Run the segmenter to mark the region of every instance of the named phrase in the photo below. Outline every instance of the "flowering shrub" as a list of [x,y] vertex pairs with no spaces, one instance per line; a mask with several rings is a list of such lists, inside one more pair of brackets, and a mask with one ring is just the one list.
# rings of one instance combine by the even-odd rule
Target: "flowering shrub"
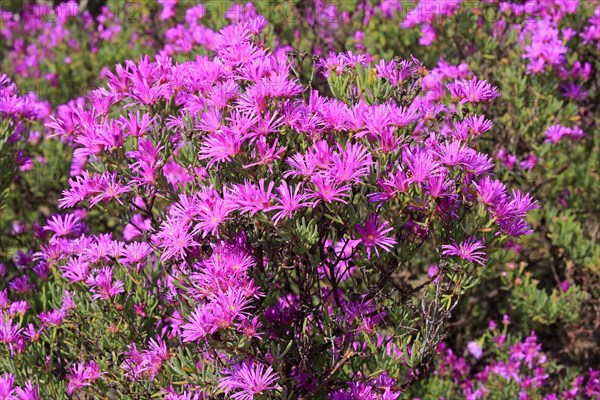
[[[598,2],[532,0],[525,2],[418,2],[416,6],[392,1],[372,5],[368,24],[361,28],[360,42],[349,43],[356,51],[382,55],[414,55],[433,68],[425,80],[429,88],[443,88],[446,83],[437,81],[442,77],[457,73],[485,78],[498,87],[501,95],[485,114],[493,123],[481,144],[481,150],[494,156],[499,167],[498,175],[503,181],[533,194],[543,207],[531,216],[535,233],[518,244],[511,242],[504,260],[509,265],[525,265],[507,270],[502,263],[486,270],[481,292],[473,296],[486,302],[469,306],[464,312],[482,316],[477,325],[498,316],[496,309],[517,314],[519,323],[542,332],[555,335],[558,329],[565,339],[560,344],[575,362],[589,362],[600,349],[594,343],[598,332],[591,321],[598,309],[596,285],[598,281],[598,222],[596,218],[598,157],[597,114],[598,48],[595,38]],[[579,317],[576,323],[557,322],[558,309]],[[579,293],[564,304],[564,284]],[[502,287],[505,274],[513,279]],[[580,344],[576,345],[568,337],[577,337]],[[407,27],[415,21],[420,23],[413,28]],[[541,283],[520,285],[530,281]],[[465,317],[460,324],[471,321]]]
[[[596,2],[533,0],[526,2],[388,1],[213,3],[107,1],[105,7],[87,9],[71,1],[52,7],[43,3],[1,12],[0,47],[5,75],[0,80],[0,144],[2,211],[0,222],[0,398],[290,398],[372,399],[417,398],[598,398],[597,353],[598,259],[596,207],[599,163],[597,132],[598,8]],[[508,313],[501,330],[486,322]]]
[[[461,127],[472,117],[415,95],[422,67],[416,60],[378,64],[377,70],[351,54],[332,55],[321,61],[336,99],[303,88],[290,74],[290,63],[283,52],[267,52],[259,37],[266,20],[259,18],[224,28],[216,38],[216,57],[176,64],[161,56],[154,63],[147,58],[118,67],[105,88],[93,90],[86,103],[74,102],[62,107],[47,125],[63,141],[73,144],[76,163],[89,166],[72,178],[59,203],[62,208],[85,206],[84,210],[52,217],[45,227],[51,237],[35,257],[41,286],[50,271],[60,271],[66,285],[59,307],[36,314],[40,323],[29,325],[38,340],[27,342],[18,328],[5,340],[12,364],[40,352],[39,345],[55,348],[34,364],[42,370],[63,359],[62,346],[86,346],[86,333],[78,337],[73,330],[104,326],[122,339],[90,346],[96,365],[78,364],[72,367],[67,392],[83,389],[101,378],[96,366],[129,379],[149,381],[154,391],[168,390],[166,383],[183,379],[196,383],[186,389],[207,395],[222,392],[249,398],[262,391],[276,391],[286,397],[301,393],[326,393],[342,382],[350,365],[363,365],[360,375],[366,378],[384,367],[401,388],[419,378],[441,339],[445,323],[463,293],[476,282],[477,270],[509,236],[516,237],[531,232],[523,217],[536,205],[529,195],[507,189],[491,176],[492,160],[468,146],[480,132]],[[449,94],[458,104],[488,102],[498,95],[495,88],[475,78],[448,84]],[[436,278],[412,287],[395,278],[401,269],[419,271],[428,262],[437,264]],[[98,211],[113,218],[112,234],[90,231],[84,220]],[[33,290],[26,273],[9,281],[11,289],[24,294]],[[434,286],[422,309],[413,309],[409,303],[429,286]],[[171,365],[172,357],[189,364],[188,351],[197,352],[198,365]],[[115,390],[122,395],[132,392],[123,379]],[[388,350],[382,354],[374,344],[383,340]],[[125,354],[122,362],[100,354]],[[55,393],[58,383],[48,381],[48,390]],[[407,370],[413,375],[403,384]]]
[[[508,317],[504,316],[501,329],[494,320],[489,322],[489,330],[479,340],[470,342],[467,346],[468,355],[464,358],[457,355],[450,349],[442,345],[438,349],[439,354],[436,372],[429,378],[419,384],[427,387],[417,389],[417,393],[427,393],[426,398],[437,398],[462,397],[470,399],[490,398],[488,396],[497,396],[501,398],[517,398],[521,399],[542,398],[547,400],[560,399],[590,399],[600,397],[600,371],[591,369],[582,375],[574,376],[572,371],[562,369],[551,363],[543,352],[537,337],[533,332],[522,340],[507,332],[510,322]],[[553,388],[550,378],[553,375],[560,375],[559,385]]]
[[[42,199],[46,200],[52,191],[59,191],[66,181],[62,185],[54,178],[60,175],[60,170],[69,166],[56,162],[56,158],[62,158],[63,147],[57,141],[47,142],[43,131],[43,122],[47,120],[50,110],[50,104],[41,100],[32,92],[25,94],[20,93],[16,85],[5,75],[0,75],[0,115],[2,119],[0,123],[0,169],[2,173],[0,177],[0,210],[3,216],[0,220],[0,229],[3,233],[0,242],[0,254],[3,261],[11,253],[17,253],[18,247],[28,242],[25,224],[34,224],[35,235],[43,232],[37,218],[41,215],[40,208],[53,207],[48,204],[40,204]],[[57,150],[58,156],[52,152]],[[45,178],[41,183],[39,178]]]
[[12,179],[16,177],[18,170],[23,171],[31,169],[32,165],[31,158],[25,149],[19,147],[28,141],[31,135],[31,141],[35,142],[39,136],[39,132],[30,132],[31,124],[38,120],[42,120],[49,114],[49,107],[46,103],[39,101],[34,93],[20,95],[16,86],[6,75],[0,75],[0,113],[3,118],[0,133],[0,159],[2,163],[3,176],[0,185],[0,193],[4,198]]
[[99,86],[101,70],[143,52],[145,48],[152,48],[156,42],[155,36],[151,29],[146,28],[151,20],[142,2],[124,1],[110,1],[108,5],[101,7],[99,15],[92,15],[88,10],[82,9],[78,3],[72,0],[63,2],[54,7],[44,2],[25,2],[16,10],[0,10],[0,54],[2,58],[1,66],[23,89],[34,90],[54,105],[63,103],[73,98],[81,95]]

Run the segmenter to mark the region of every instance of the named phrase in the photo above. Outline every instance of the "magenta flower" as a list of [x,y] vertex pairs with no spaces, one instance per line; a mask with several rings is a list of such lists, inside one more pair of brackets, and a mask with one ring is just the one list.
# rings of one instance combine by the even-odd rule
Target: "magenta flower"
[[241,322],[236,325],[236,329],[247,338],[254,338],[261,339],[260,329],[262,328],[262,324],[259,320],[257,315],[251,318],[247,317],[240,317]]
[[457,166],[461,164],[470,149],[468,148],[466,144],[460,141],[452,141],[454,142],[447,143],[440,145],[438,150],[436,154],[442,164],[450,166]]
[[506,188],[504,184],[498,181],[486,176],[478,182],[473,184],[475,188],[478,199],[483,203],[487,205],[493,205],[503,201],[506,199]]
[[67,376],[68,383],[67,392],[71,396],[75,391],[84,387],[91,386],[92,383],[103,375],[100,371],[99,367],[94,361],[90,361],[87,365],[84,363],[76,363],[71,367],[70,372]]
[[189,321],[182,325],[182,333],[181,335],[184,342],[190,342],[202,339],[207,335],[216,331],[216,326],[214,322],[214,316],[206,306],[199,306],[190,314]]
[[470,80],[457,80],[453,83],[448,84],[447,87],[453,97],[458,100],[460,104],[469,103],[477,104],[481,102],[486,103],[500,96],[497,88],[491,85],[484,80],[478,80],[475,76]]
[[81,230],[82,225],[79,220],[75,215],[71,214],[65,215],[55,215],[51,217],[44,229],[45,230],[54,232],[56,236],[60,237],[69,235],[73,233],[77,232]]
[[272,367],[266,367],[261,364],[248,362],[244,362],[239,366],[225,373],[229,375],[220,380],[218,387],[225,391],[226,396],[232,391],[236,392],[229,397],[234,400],[253,400],[255,395],[263,394],[266,391],[276,390],[280,388],[276,383],[278,379],[278,375],[273,371]]
[[38,388],[38,385],[33,385],[31,381],[27,381],[24,388],[22,387],[17,387],[15,390],[19,400],[40,400]]
[[199,213],[198,214],[200,221],[193,230],[195,231],[202,232],[202,236],[206,237],[209,233],[218,237],[219,235],[218,231],[220,226],[226,221],[232,218],[227,216],[233,211],[232,203],[219,198],[212,204],[201,204]]
[[444,168],[434,159],[434,155],[424,150],[418,150],[414,151],[411,149],[407,148],[402,155],[403,160],[407,163],[410,174],[410,182],[420,185],[428,180],[431,176],[439,174]]
[[133,242],[126,245],[122,253],[120,261],[124,264],[128,265],[137,266],[144,264],[147,258],[152,252],[151,247],[145,242]]
[[279,160],[281,155],[285,152],[285,148],[281,147],[278,147],[278,139],[275,139],[273,143],[269,145],[264,137],[262,137],[256,141],[256,149],[255,154],[256,160],[252,163],[244,165],[244,168],[248,168],[260,165],[264,165],[268,167],[270,172],[273,172],[272,164],[277,160]]
[[265,179],[260,179],[257,186],[247,181],[243,185],[239,184],[235,186],[231,195],[231,200],[238,206],[237,210],[242,213],[250,213],[251,216],[258,212],[267,210],[272,204],[273,196],[274,182],[269,182],[267,187],[265,189]]
[[316,65],[322,70],[324,77],[328,78],[331,72],[338,76],[342,74],[348,66],[348,61],[344,58],[342,54],[337,54],[333,52],[330,52],[328,57],[324,59],[320,59]]
[[163,222],[160,232],[155,235],[155,238],[159,246],[165,250],[161,256],[161,261],[173,259],[183,259],[188,251],[192,248],[199,245],[194,239],[194,235],[189,232],[189,225],[184,221],[177,219],[170,218]]
[[82,257],[78,257],[73,259],[72,259],[66,264],[60,267],[63,273],[63,277],[69,280],[69,283],[82,282],[86,280],[87,278],[90,265],[89,262],[84,261]]
[[14,385],[14,376],[9,373],[5,373],[0,379],[0,399],[10,399],[14,398],[13,394],[15,390]]
[[38,317],[43,324],[47,326],[60,326],[66,316],[66,311],[55,309],[51,311],[42,312],[38,314]]
[[122,185],[121,179],[118,178],[117,171],[105,172],[98,177],[94,177],[97,183],[98,187],[94,190],[97,194],[90,199],[90,207],[101,201],[108,202],[114,198],[119,204],[123,204],[120,198],[121,194],[127,193],[131,190],[129,185]]
[[478,136],[488,131],[492,128],[492,122],[486,119],[482,114],[481,116],[467,116],[466,121],[467,125],[471,132],[476,136]]
[[291,218],[294,212],[304,207],[308,207],[311,203],[304,202],[305,198],[305,194],[300,194],[300,185],[296,185],[295,189],[285,181],[278,186],[277,191],[279,195],[276,199],[279,204],[273,206],[268,209],[268,211],[280,210],[272,217],[275,224],[277,224],[283,217]]
[[140,117],[139,110],[135,114],[130,112],[127,118],[122,116],[120,118],[118,122],[123,130],[129,135],[142,138],[148,130],[151,129],[152,125],[155,121],[155,117],[150,117],[150,115],[145,113]]
[[209,159],[208,167],[227,161],[231,161],[241,150],[242,143],[246,137],[242,133],[229,128],[225,128],[220,131],[218,131],[205,138],[204,143],[200,151],[199,160]]
[[442,254],[448,256],[457,256],[464,260],[477,263],[483,266],[487,260],[486,253],[478,250],[485,248],[484,243],[474,237],[470,237],[465,241],[459,244],[457,244],[454,240],[452,245],[442,245],[443,250]]
[[90,177],[89,172],[85,171],[82,175],[69,179],[69,189],[62,191],[62,197],[59,201],[60,208],[66,208],[75,206],[78,203],[84,200],[88,196],[92,194],[97,187],[96,182],[93,177]]
[[246,311],[249,307],[250,300],[241,290],[230,288],[227,292],[214,294],[211,298],[211,307],[214,318],[214,323],[221,329],[230,327],[236,319],[248,316]]
[[344,150],[339,143],[338,144],[338,153],[333,154],[331,162],[331,172],[336,182],[341,183],[351,182],[358,183],[362,177],[368,175],[373,164],[372,157],[365,147],[359,144],[348,144]]
[[22,338],[21,334],[23,330],[20,328],[18,323],[13,324],[13,320],[7,316],[5,316],[3,312],[0,316],[0,343],[4,343],[8,346],[11,356],[14,354],[15,347],[17,349]]
[[476,359],[480,359],[483,355],[483,351],[480,345],[475,341],[470,341],[467,345],[468,350]]
[[92,299],[101,299],[106,300],[115,296],[120,293],[124,292],[124,286],[123,282],[119,280],[113,281],[113,272],[111,267],[103,267],[95,276],[91,276],[85,281],[91,288],[90,290],[93,295]]
[[28,301],[22,300],[17,300],[19,301],[14,301],[10,306],[8,312],[9,316],[11,317],[15,317],[16,315],[23,316],[30,308],[29,303],[26,302]]
[[170,353],[164,340],[160,337],[156,337],[148,342],[148,348],[138,352],[135,344],[129,345],[129,351],[126,355],[126,360],[120,365],[132,381],[139,379],[146,379],[153,380],[158,374],[164,362],[170,358]]
[[368,195],[370,202],[383,202],[394,198],[398,194],[404,192],[408,189],[410,182],[406,175],[403,171],[399,170],[396,173],[385,179],[380,179],[378,183],[383,192],[378,192],[372,193]]
[[556,124],[548,127],[544,134],[546,138],[545,142],[549,142],[555,144],[561,141],[561,139],[565,137],[569,138],[573,140],[579,140],[585,137],[585,133],[578,127],[570,128]]
[[319,199],[329,203],[335,201],[343,203],[347,203],[344,198],[349,196],[350,185],[340,185],[335,183],[331,177],[320,174],[317,174],[312,177],[312,182],[315,186],[315,189],[308,191],[307,199],[316,199],[315,204],[317,203]]
[[358,239],[366,248],[368,258],[370,258],[371,252],[371,248],[374,248],[377,256],[380,256],[378,247],[386,251],[390,252],[397,241],[393,238],[385,235],[393,230],[393,227],[387,227],[389,223],[386,221],[380,224],[380,217],[373,213],[363,225],[357,225],[356,228],[361,237]]

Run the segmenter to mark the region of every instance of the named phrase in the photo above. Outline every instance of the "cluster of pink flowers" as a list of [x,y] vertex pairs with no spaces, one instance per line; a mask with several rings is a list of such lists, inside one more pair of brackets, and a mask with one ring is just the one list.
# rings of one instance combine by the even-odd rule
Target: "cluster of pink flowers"
[[507,169],[512,169],[516,166],[524,170],[531,170],[537,165],[538,161],[538,157],[533,153],[529,153],[523,156],[520,161],[518,156],[509,152],[506,148],[501,148],[497,153],[495,158]]
[[[45,102],[39,99],[35,93],[29,93],[21,96],[17,87],[6,74],[0,74],[0,115],[6,119],[12,119],[16,125],[22,124],[26,121],[31,121],[42,120],[50,114],[50,106]],[[13,137],[10,141],[15,142],[21,139]],[[13,129],[19,131],[18,126]]]
[[[89,210],[114,204],[134,211],[125,230],[126,240],[115,240],[109,235],[89,235],[75,214],[50,219],[46,228],[53,235],[41,254],[47,265],[58,266],[67,282],[84,284],[95,301],[117,299],[124,290],[124,271],[141,271],[148,267],[159,272],[159,288],[167,293],[164,307],[174,316],[161,321],[168,336],[210,348],[206,339],[236,333],[248,339],[291,334],[290,330],[278,328],[284,319],[289,323],[299,316],[292,293],[281,292],[280,307],[265,310],[264,320],[253,311],[263,300],[266,288],[257,287],[250,271],[270,271],[279,259],[266,248],[259,259],[247,237],[256,233],[233,232],[252,220],[273,230],[298,216],[355,204],[360,191],[368,199],[353,226],[345,226],[338,237],[327,238],[339,250],[319,262],[321,276],[335,287],[349,277],[350,260],[382,258],[401,242],[425,242],[429,237],[428,214],[447,224],[464,216],[463,203],[477,199],[486,208],[498,234],[519,236],[530,232],[523,217],[535,204],[531,198],[516,191],[509,194],[504,186],[489,175],[493,167],[490,158],[469,147],[468,142],[488,129],[489,122],[479,115],[455,122],[446,114],[457,105],[440,106],[428,91],[403,106],[391,101],[368,105],[362,98],[353,104],[307,92],[290,76],[290,64],[283,52],[270,53],[264,48],[260,33],[265,19],[259,18],[224,28],[214,39],[216,57],[175,64],[166,56],[126,63],[111,74],[107,87],[92,92],[85,103],[77,101],[61,107],[49,126],[63,141],[73,144],[77,167],[61,202],[62,208],[87,204]],[[256,360],[228,357],[229,368],[218,386],[241,397],[276,388],[274,372]],[[341,349],[346,341],[355,342],[359,332],[376,332],[382,315],[368,316],[376,310],[370,300],[350,301],[340,289],[323,290],[323,305],[335,313],[338,306],[348,315],[341,322],[356,333],[336,338]],[[169,353],[159,337],[140,353],[133,343],[122,366],[133,377],[154,378]],[[438,250],[442,254],[465,262],[486,263],[485,242],[494,240],[493,234],[487,238],[471,236],[463,242],[452,241]],[[447,87],[455,102],[486,103],[499,95],[491,85],[476,79],[455,81]],[[378,70],[391,88],[404,86],[422,66],[418,62],[380,63]],[[339,77],[368,65],[364,58],[350,54],[333,55],[319,64]],[[405,204],[407,210],[394,217],[385,210],[392,204]],[[104,166],[94,172],[80,171],[85,162]],[[440,74],[439,81],[463,74],[451,69]],[[192,309],[186,312],[180,308],[182,295],[191,301]],[[214,365],[218,360],[206,352],[203,362]],[[391,386],[382,392],[382,398],[395,398]],[[113,118],[117,106],[128,113]],[[161,214],[154,208],[159,203],[167,206]],[[143,307],[137,304],[136,313],[144,315]],[[301,258],[286,261],[296,264]]]
[[[99,16],[95,18],[87,11],[82,11],[76,1],[71,0],[67,2],[62,2],[55,7],[43,3],[39,4],[28,2],[24,3],[22,12],[17,14],[0,8],[0,18],[3,24],[3,28],[0,32],[0,38],[4,40],[10,50],[6,55],[12,66],[14,73],[23,78],[29,77],[42,78],[54,86],[59,86],[58,75],[54,72],[49,72],[42,76],[44,69],[40,67],[47,60],[56,63],[56,49],[60,46],[65,46],[73,51],[85,50],[95,54],[98,50],[98,42],[111,42],[121,31],[122,27],[118,17],[113,14],[108,7],[103,7]],[[90,35],[85,38],[88,48],[81,49],[82,43],[70,23],[75,23],[82,27]],[[61,61],[69,65],[73,60],[67,56]]]
[[597,49],[600,49],[600,6],[595,9],[594,14],[590,17],[589,21],[589,25],[584,28],[583,32],[580,34],[584,41],[586,45],[595,43]]
[[165,31],[164,38],[166,42],[162,51],[163,55],[184,54],[189,53],[199,47],[203,49],[210,50],[214,49],[215,44],[216,32],[198,22],[206,15],[206,8],[201,4],[197,5],[189,8],[185,11],[184,23],[179,23]]
[[[600,371],[590,369],[587,373],[574,378],[570,388],[556,392],[555,388],[548,387],[550,376],[553,372],[536,334],[532,332],[529,336],[520,341],[510,338],[506,328],[510,322],[506,315],[503,322],[504,329],[499,329],[495,321],[490,321],[490,331],[484,335],[483,340],[470,342],[467,347],[470,357],[465,358],[458,356],[443,343],[438,348],[438,363],[432,379],[443,379],[456,388],[456,394],[472,400],[487,398],[498,389],[498,385],[504,387],[505,392],[524,400],[541,396],[546,400],[594,399],[600,396]],[[482,344],[487,338],[492,344],[487,348],[483,349]]]
[[[117,356],[110,360],[69,360],[63,373],[65,391],[71,396],[95,390],[115,374],[171,400],[201,399],[219,395],[250,400],[262,395],[310,396],[327,391],[328,399],[394,399],[424,375],[423,365],[437,349],[441,361],[434,375],[451,381],[467,399],[485,398],[497,380],[514,384],[523,400],[534,390],[543,390],[551,372],[534,333],[522,342],[508,343],[505,333],[492,329],[493,340],[505,355],[481,366],[491,356],[478,340],[466,348],[477,361],[472,364],[440,343],[444,324],[479,268],[486,266],[499,248],[520,248],[511,239],[532,233],[526,215],[539,206],[530,194],[508,188],[495,174],[494,161],[476,142],[493,127],[483,108],[504,94],[464,64],[452,65],[441,59],[430,72],[415,58],[376,61],[359,46],[359,53],[330,51],[337,41],[333,34],[322,36],[317,48],[327,55],[313,59],[317,69],[305,86],[296,61],[279,42],[272,48],[267,39],[268,22],[251,3],[233,6],[225,15],[232,24],[217,32],[201,24],[208,10],[201,3],[187,10],[183,22],[176,20],[177,1],[163,0],[160,19],[171,22],[157,56],[146,55],[103,71],[105,85],[58,108],[47,121],[49,106],[31,95],[21,96],[6,76],[0,76],[0,115],[8,118],[14,143],[22,141],[28,120],[42,120],[52,135],[72,150],[71,177],[58,202],[62,213],[50,214],[44,224],[31,226],[40,248],[26,247],[15,255],[5,290],[0,290],[0,349],[13,361],[58,332],[73,331],[84,313],[110,314],[114,320],[98,318],[109,335],[119,335]],[[586,99],[583,83],[592,76],[592,65],[582,62],[566,63],[569,40],[578,40],[577,32],[559,28],[561,19],[576,10],[577,1],[539,1],[526,4],[500,3],[501,12],[532,17],[514,26],[530,78],[552,70],[560,78],[563,95],[578,102]],[[32,8],[39,16],[60,13],[54,24],[28,17],[33,31],[54,32],[56,40],[76,46],[67,33],[70,19],[99,24],[97,40],[110,40],[121,28],[107,8],[96,20],[70,2],[56,8]],[[433,44],[436,24],[456,14],[462,1],[422,1],[408,14],[401,27],[422,26],[421,45]],[[412,303],[419,291],[429,289],[438,319],[426,320],[427,333],[417,324],[401,334],[398,313],[407,304],[407,322],[423,317]],[[310,25],[321,31],[348,17],[332,4],[318,1],[315,8],[302,9]],[[37,389],[30,381],[18,388],[11,373],[0,378],[0,398],[37,399]],[[592,371],[559,396],[566,399],[598,396],[598,372]],[[555,123],[537,133],[553,146],[565,138],[579,140],[586,136],[582,129]],[[533,169],[539,162],[534,152],[519,157],[502,147],[495,158],[507,168]],[[63,284],[56,302],[40,307],[24,299],[53,279]],[[25,48],[16,41],[17,66],[36,76],[39,47]],[[378,12],[395,19],[401,2],[384,0],[379,6],[361,5],[366,22]],[[415,288],[397,278],[406,265],[429,280]],[[594,16],[581,36],[587,44],[595,43]],[[45,356],[48,371],[62,356],[51,351]],[[51,59],[53,45],[44,34],[39,40]],[[9,15],[5,38],[20,30]],[[31,163],[24,153],[16,153],[22,169]],[[181,61],[200,48],[202,53],[189,61]],[[373,357],[384,365],[371,368]],[[498,24],[498,36],[508,33]],[[345,373],[352,364],[352,379]],[[0,277],[7,275],[0,263]]]
[[9,373],[6,373],[0,377],[0,398],[8,400],[39,400],[37,385],[35,385],[29,380],[23,387],[15,386],[15,376]]
[[77,363],[71,368],[70,372],[67,376],[68,384],[67,392],[70,396],[77,390],[83,387],[89,386],[96,380],[102,377],[103,373],[101,373],[98,364],[91,360],[89,363]]
[[[530,74],[540,74],[551,70],[556,71],[562,81],[561,86],[563,96],[578,101],[582,101],[588,96],[583,87],[590,77],[591,65],[577,61],[571,66],[568,60],[569,52],[568,46],[569,42],[575,41],[579,33],[570,27],[561,28],[560,24],[565,19],[576,12],[580,6],[579,0],[557,1],[544,1],[535,0],[523,4],[501,2],[501,10],[505,13],[524,17],[524,21],[510,26],[497,26],[496,35],[506,37],[509,29],[518,33],[522,53],[521,57],[527,61],[527,69]],[[581,35],[584,39],[584,44],[588,44],[586,33],[590,29],[586,29]],[[500,19],[497,24],[506,24],[506,20]]]
[[[39,99],[35,93],[20,94],[16,85],[12,82],[8,76],[4,74],[0,74],[0,115],[7,130],[5,132],[0,130],[0,140],[5,144],[9,146],[12,151],[8,155],[1,154],[3,151],[8,153],[8,149],[0,147],[0,161],[3,165],[3,174],[7,174],[1,180],[15,178],[15,176],[10,176],[10,164],[6,164],[6,157],[14,157],[14,162],[20,171],[30,170],[33,166],[32,158],[25,147],[27,143],[34,143],[38,142],[41,134],[38,130],[32,130],[32,125],[37,122],[42,122],[46,119],[50,112],[50,107],[48,103]],[[0,186],[0,190],[5,189]]]
[[408,12],[405,18],[400,25],[403,28],[411,28],[421,24],[421,36],[419,43],[424,46],[429,46],[438,37],[434,26],[445,19],[454,15],[461,6],[462,0],[420,0],[412,10]]
[[546,142],[550,142],[555,144],[559,142],[564,138],[568,138],[572,140],[579,140],[585,137],[585,133],[578,127],[569,128],[561,125],[556,124],[548,127],[544,134],[546,138]]

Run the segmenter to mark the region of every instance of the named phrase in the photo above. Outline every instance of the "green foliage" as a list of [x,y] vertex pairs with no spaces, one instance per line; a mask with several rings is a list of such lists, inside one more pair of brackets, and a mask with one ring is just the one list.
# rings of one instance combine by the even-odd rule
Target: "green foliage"
[[520,314],[522,322],[535,328],[540,325],[549,325],[559,323],[571,323],[575,322],[579,319],[581,304],[589,298],[589,294],[576,285],[572,285],[565,291],[555,287],[549,295],[546,290],[538,287],[539,281],[532,278],[530,273],[522,274],[524,266],[509,272],[505,282],[504,290],[510,291],[510,303],[516,313]]

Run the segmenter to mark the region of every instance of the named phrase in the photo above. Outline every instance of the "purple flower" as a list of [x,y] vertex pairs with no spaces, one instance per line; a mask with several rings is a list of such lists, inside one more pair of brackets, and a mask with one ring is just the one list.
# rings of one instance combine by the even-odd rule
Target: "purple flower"
[[9,400],[13,398],[13,394],[15,390],[14,387],[14,377],[11,373],[6,373],[0,377],[0,399],[4,399]]
[[273,370],[272,367],[265,367],[264,365],[248,361],[227,371],[225,377],[220,379],[218,387],[224,390],[226,395],[231,392],[235,392],[230,398],[237,400],[253,400],[255,395],[261,394],[266,391],[276,390],[280,388],[276,383],[279,377]]
[[575,140],[579,140],[585,137],[585,133],[578,127],[571,128],[559,125],[552,125],[547,128],[544,134],[546,138],[546,142],[557,144],[565,137]]
[[241,213],[250,213],[251,216],[260,211],[264,211],[273,205],[272,203],[273,197],[274,182],[269,182],[267,187],[265,187],[265,179],[260,179],[257,186],[246,180],[244,184],[239,184],[235,186],[232,193],[230,193],[231,199],[237,206],[237,210]]
[[190,228],[187,222],[177,218],[170,218],[162,223],[160,231],[153,237],[157,243],[164,251],[160,258],[163,261],[173,259],[184,259],[188,250],[200,244],[194,240],[194,235],[189,232]]
[[214,317],[209,308],[205,306],[198,306],[190,315],[188,320],[190,321],[182,325],[182,338],[184,342],[197,341],[204,338],[207,335],[212,333],[217,330],[214,321]]
[[89,262],[84,261],[82,257],[71,259],[68,263],[60,267],[63,273],[63,277],[69,280],[69,283],[82,282],[87,279],[90,266]]
[[485,245],[474,237],[470,237],[462,243],[458,244],[452,239],[453,245],[442,245],[443,253],[441,254],[449,256],[457,256],[464,260],[484,265],[487,260],[486,252],[478,251],[485,248]]
[[18,386],[15,390],[19,400],[39,400],[38,384],[34,385],[30,382],[32,381],[27,381],[24,388]]
[[487,176],[472,185],[475,187],[478,199],[483,203],[487,205],[494,205],[505,200],[507,196],[506,195],[506,188],[504,184]]
[[491,85],[484,80],[478,80],[476,76],[469,80],[457,80],[453,83],[448,84],[447,87],[451,94],[455,99],[460,100],[458,104],[471,103],[475,104],[481,102],[486,103],[500,96],[497,88]]
[[106,300],[116,296],[118,294],[124,292],[124,286],[123,282],[119,280],[113,281],[113,272],[112,268],[107,266],[102,268],[94,276],[89,276],[86,282],[91,288],[90,290],[93,295],[92,299],[101,299]]
[[331,177],[320,174],[317,174],[312,177],[312,182],[315,186],[315,189],[308,192],[307,199],[315,199],[315,205],[318,200],[322,200],[328,203],[337,202],[346,203],[345,197],[349,197],[350,186],[337,184]]
[[51,311],[42,312],[38,314],[38,317],[42,323],[46,326],[52,326],[56,327],[61,325],[63,321],[66,316],[65,310],[60,309],[55,309]]
[[103,375],[95,361],[91,361],[88,363],[77,363],[72,366],[67,377],[68,382],[67,392],[70,396],[76,391],[84,387],[91,386],[92,383]]
[[54,232],[56,236],[61,237],[66,236],[80,232],[82,225],[79,220],[75,215],[71,214],[65,215],[54,215],[43,229]]
[[439,174],[443,171],[443,167],[436,161],[433,154],[425,150],[419,150],[413,151],[407,148],[402,155],[403,159],[407,163],[410,174],[409,182],[416,183],[419,185],[426,182],[431,176]]
[[273,217],[274,224],[277,224],[283,217],[291,218],[294,212],[304,207],[308,207],[310,203],[304,201],[306,198],[305,194],[300,194],[301,185],[296,185],[295,189],[284,180],[277,189],[278,195],[275,199],[279,203],[266,209],[269,211],[278,211]]
[[483,354],[483,351],[481,347],[478,343],[474,341],[470,341],[467,346],[468,351],[477,359],[481,358]]
[[11,354],[11,357],[14,353],[14,349],[19,347],[19,343],[22,338],[21,336],[22,330],[17,323],[13,324],[13,320],[7,316],[3,313],[0,317],[0,343],[4,343],[7,344]]
[[390,224],[386,221],[380,224],[380,217],[373,213],[363,225],[357,225],[356,228],[360,236],[358,239],[366,248],[367,252],[367,257],[370,258],[371,252],[371,248],[374,248],[377,256],[380,256],[378,248],[381,248],[389,253],[397,242],[394,238],[386,236],[386,234],[393,231],[393,227],[386,227]]

